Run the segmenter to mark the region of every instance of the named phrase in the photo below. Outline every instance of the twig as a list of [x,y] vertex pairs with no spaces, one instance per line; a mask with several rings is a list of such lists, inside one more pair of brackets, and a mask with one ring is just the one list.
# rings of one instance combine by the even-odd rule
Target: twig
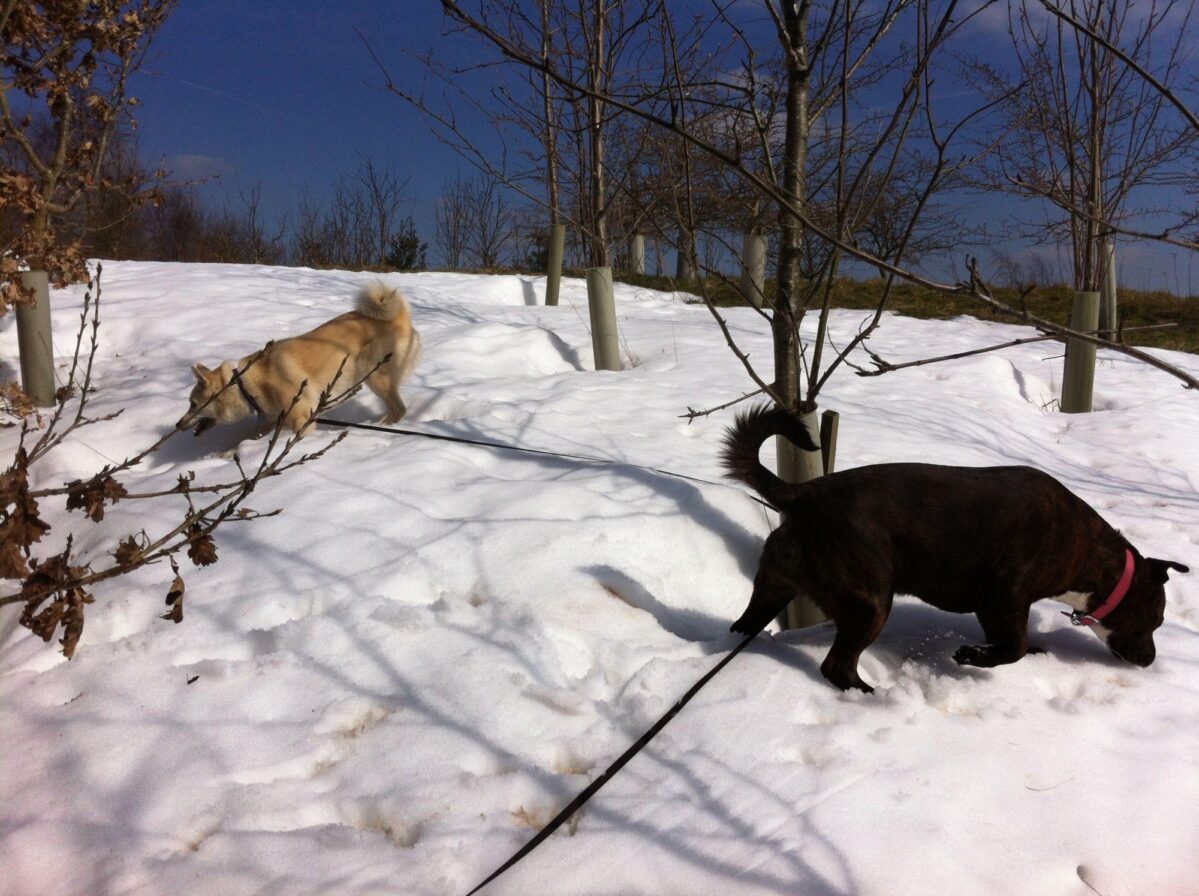
[[688,413],[683,415],[679,415],[681,419],[687,419],[689,423],[699,417],[705,417],[761,394],[763,390],[759,389],[752,392],[746,393],[735,399],[704,411],[697,411],[688,406]]
[[[878,376],[883,374],[907,368],[923,366],[992,352],[1026,344],[1048,341],[1066,342],[1068,337],[1063,337],[1057,334],[1052,333],[1034,337],[1026,337],[995,345],[936,357],[894,364],[887,361],[868,349],[865,349],[877,369],[871,370],[855,367],[856,375],[867,377]],[[1160,324],[1128,328],[1123,332],[1181,328],[1179,323]],[[1093,333],[1100,331],[1089,331]]]

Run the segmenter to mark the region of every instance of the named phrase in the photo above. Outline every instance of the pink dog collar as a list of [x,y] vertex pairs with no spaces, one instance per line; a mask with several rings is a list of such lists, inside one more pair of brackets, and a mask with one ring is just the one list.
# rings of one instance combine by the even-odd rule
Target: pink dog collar
[[1127,548],[1125,554],[1126,559],[1124,571],[1117,585],[1105,602],[1092,612],[1088,614],[1079,609],[1069,614],[1072,624],[1082,626],[1091,626],[1100,622],[1118,606],[1129,590],[1135,571],[1134,554]]

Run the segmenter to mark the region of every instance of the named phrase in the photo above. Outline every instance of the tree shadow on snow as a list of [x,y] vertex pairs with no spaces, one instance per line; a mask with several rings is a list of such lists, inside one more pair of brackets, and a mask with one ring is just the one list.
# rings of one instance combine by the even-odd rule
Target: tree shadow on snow
[[651,614],[663,629],[681,639],[694,642],[707,641],[727,635],[731,620],[714,616],[685,607],[674,607],[666,605],[638,581],[620,570],[607,564],[582,567],[581,571],[594,577],[602,587],[616,598],[629,605]]
[[[478,446],[478,450],[496,452],[506,460],[517,461],[521,460],[540,465],[555,476],[601,470],[635,483],[673,503],[679,516],[684,516],[723,540],[742,573],[750,578],[755,574],[764,536],[749,530],[731,518],[709,498],[707,492],[713,488],[731,500],[746,500],[744,491],[728,483],[704,481],[650,468],[615,458],[591,457],[593,446],[579,445],[580,456],[574,457],[550,453],[522,453],[524,429],[512,441],[464,419],[454,421],[453,426],[442,424],[437,426],[437,435],[497,443],[495,447]],[[652,516],[655,511],[647,510],[645,515]]]
[[540,304],[536,293],[534,282],[531,280],[522,278],[520,280],[524,302],[526,306],[536,306]]

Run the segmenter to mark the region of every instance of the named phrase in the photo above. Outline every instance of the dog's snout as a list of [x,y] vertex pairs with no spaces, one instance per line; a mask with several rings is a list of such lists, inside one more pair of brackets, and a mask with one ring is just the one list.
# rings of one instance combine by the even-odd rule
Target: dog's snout
[[1116,657],[1143,668],[1147,667],[1153,663],[1155,658],[1155,647],[1151,642],[1147,645],[1131,645],[1125,644],[1118,647],[1109,644],[1109,648]]

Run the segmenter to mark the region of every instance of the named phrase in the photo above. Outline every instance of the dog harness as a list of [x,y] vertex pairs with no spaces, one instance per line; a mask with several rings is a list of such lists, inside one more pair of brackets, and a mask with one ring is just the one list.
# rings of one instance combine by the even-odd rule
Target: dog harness
[[1135,565],[1134,556],[1131,550],[1126,548],[1125,555],[1125,565],[1123,573],[1115,588],[1104,602],[1100,606],[1090,613],[1085,613],[1081,610],[1076,610],[1071,613],[1067,613],[1073,625],[1082,626],[1089,626],[1097,624],[1116,609],[1129,590],[1135,571]]
[[233,378],[246,402],[257,415],[263,416],[263,411],[246,388],[242,379],[242,372],[235,369],[233,374]]

